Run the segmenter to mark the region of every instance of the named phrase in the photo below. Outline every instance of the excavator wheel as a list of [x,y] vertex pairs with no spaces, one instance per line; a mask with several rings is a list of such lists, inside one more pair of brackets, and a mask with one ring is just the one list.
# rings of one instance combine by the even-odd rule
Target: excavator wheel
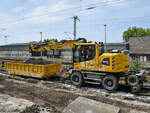
[[102,84],[103,88],[109,91],[115,91],[118,87],[118,83],[119,81],[117,77],[112,75],[108,75],[104,77],[102,81]]
[[76,86],[80,87],[83,83],[83,77],[81,73],[79,72],[73,72],[71,76],[71,83]]

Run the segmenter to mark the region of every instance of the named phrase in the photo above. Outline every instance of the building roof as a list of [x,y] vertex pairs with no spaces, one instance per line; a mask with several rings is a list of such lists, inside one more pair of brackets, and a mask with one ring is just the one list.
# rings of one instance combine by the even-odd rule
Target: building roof
[[108,43],[104,44],[107,48],[107,50],[113,50],[111,49],[120,50],[129,50],[129,44],[127,43],[121,42],[119,43]]
[[136,37],[134,38],[130,38],[129,42],[130,50],[130,54],[150,54],[150,37]]
[[104,42],[104,45],[108,46],[106,45],[110,46],[114,46],[112,45],[117,46],[123,46],[129,43],[121,42],[117,42],[115,43],[107,43],[105,44]]
[[28,43],[15,43],[13,44],[1,45],[0,46],[1,47],[6,47],[19,46],[28,46],[30,44]]

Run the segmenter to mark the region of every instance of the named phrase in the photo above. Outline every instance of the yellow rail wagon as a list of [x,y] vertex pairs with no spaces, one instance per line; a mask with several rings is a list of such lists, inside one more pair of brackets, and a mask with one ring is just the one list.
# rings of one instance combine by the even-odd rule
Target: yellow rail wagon
[[34,64],[26,64],[25,61],[12,61],[10,62],[6,62],[4,66],[6,71],[10,74],[21,75],[34,77],[43,78],[48,78],[52,76],[56,73],[60,71],[61,67],[61,63],[48,64],[44,65]]

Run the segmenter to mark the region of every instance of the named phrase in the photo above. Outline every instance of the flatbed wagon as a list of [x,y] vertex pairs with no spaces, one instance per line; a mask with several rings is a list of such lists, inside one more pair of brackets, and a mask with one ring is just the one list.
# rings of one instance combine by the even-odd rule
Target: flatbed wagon
[[25,61],[10,61],[12,62],[7,62],[3,65],[5,65],[4,67],[6,71],[10,74],[21,75],[32,77],[43,78],[47,78],[51,77],[56,73],[60,71],[61,67],[61,63],[56,63],[43,65],[35,64],[26,64]]

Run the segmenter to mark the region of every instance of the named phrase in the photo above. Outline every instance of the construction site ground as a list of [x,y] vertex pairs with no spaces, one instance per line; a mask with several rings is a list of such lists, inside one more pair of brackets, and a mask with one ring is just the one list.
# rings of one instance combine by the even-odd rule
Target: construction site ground
[[[67,80],[65,84],[60,82],[55,78],[50,79],[52,80],[44,80],[38,79],[19,76],[15,76],[11,77],[8,74],[4,73],[0,73],[0,101],[5,97],[6,96],[4,95],[9,96],[15,99],[8,99],[11,100],[11,104],[13,104],[13,100],[16,108],[11,109],[13,107],[8,107],[8,102],[5,98],[3,100],[7,101],[7,108],[7,112],[11,112],[32,113],[39,113],[43,110],[43,113],[61,113],[67,105],[74,101],[77,97],[84,97],[104,103],[109,104],[116,106],[120,108],[120,113],[129,113],[135,111],[138,113],[150,113],[150,89],[148,88],[144,88],[141,93],[136,95],[130,93],[130,88],[125,86],[119,86],[119,90],[116,92],[108,92],[101,87],[103,86],[86,84],[85,85],[79,88],[72,86]],[[19,104],[19,100],[17,99],[21,99],[25,100],[26,105],[30,105],[29,106],[21,107],[21,109],[19,109],[20,104],[16,105],[16,100],[17,100]],[[0,111],[6,112],[6,106],[4,107],[3,107],[1,102],[0,103]]]

